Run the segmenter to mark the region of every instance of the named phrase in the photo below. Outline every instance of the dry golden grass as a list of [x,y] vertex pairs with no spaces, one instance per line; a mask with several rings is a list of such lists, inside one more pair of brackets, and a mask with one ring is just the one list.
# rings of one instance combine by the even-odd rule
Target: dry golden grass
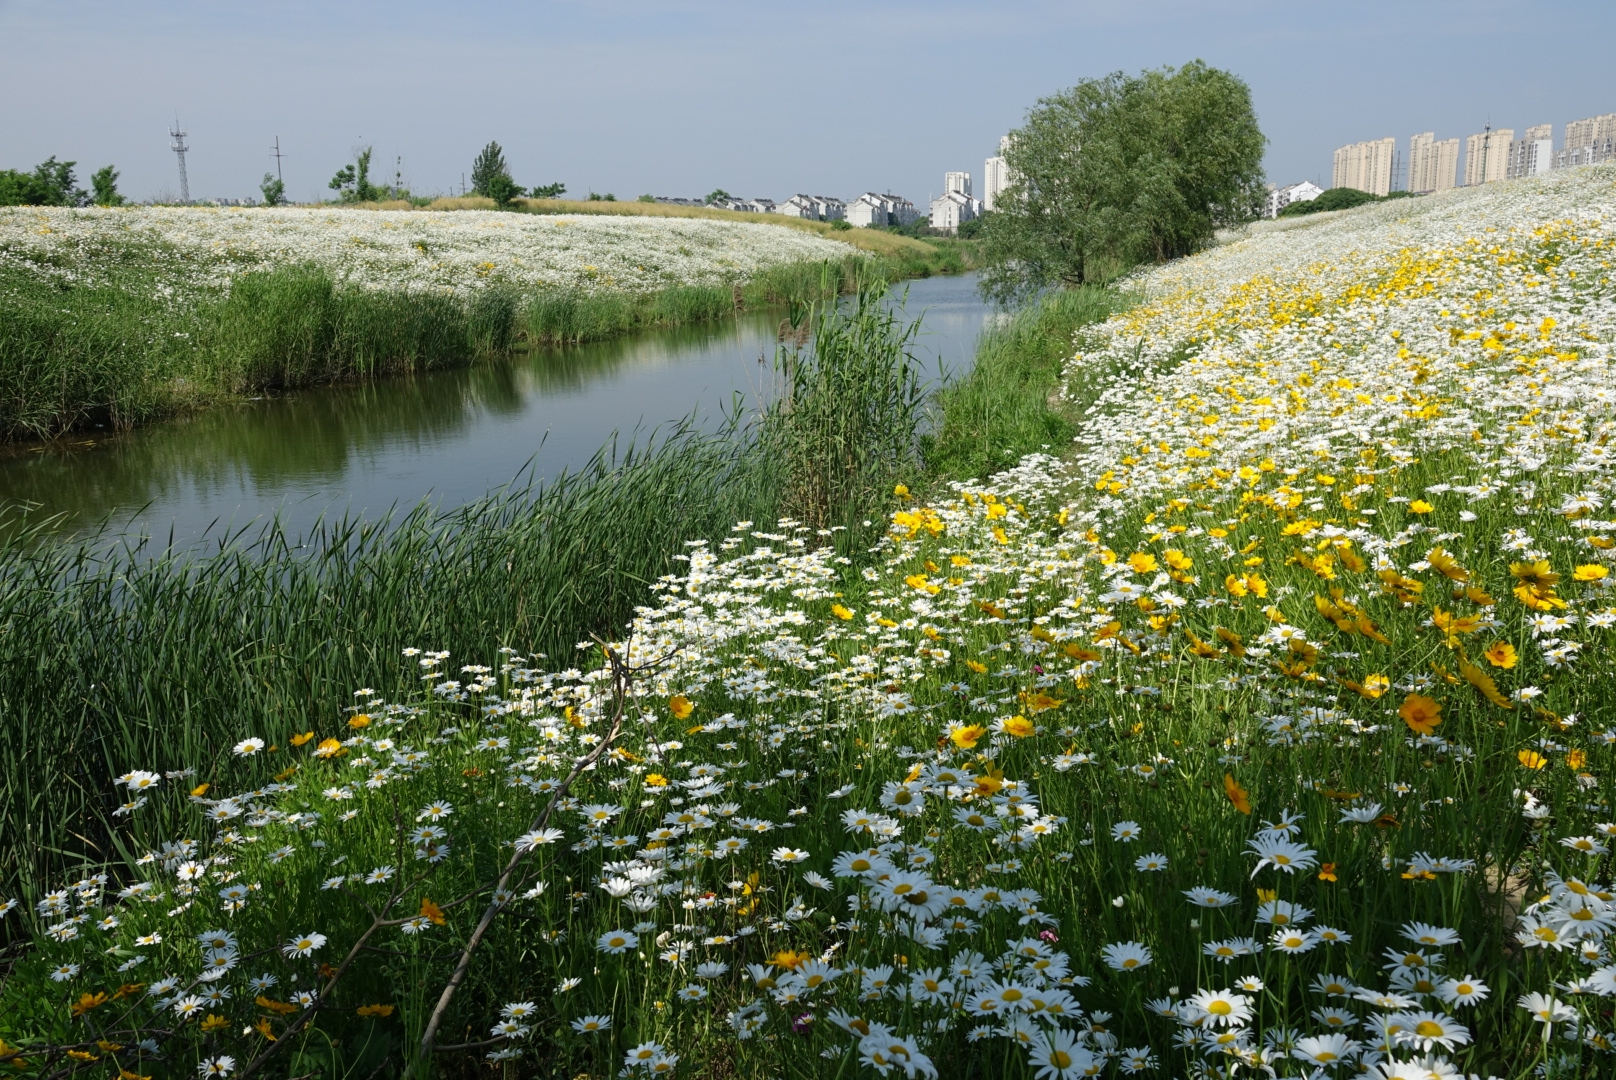
[[[891,233],[859,228],[837,230],[829,223],[771,214],[732,211],[710,207],[694,207],[632,201],[595,201],[523,198],[514,200],[513,207],[519,211],[540,214],[587,214],[629,216],[700,218],[751,222],[792,228],[849,244],[858,249],[882,255],[927,257],[935,250],[920,240]],[[437,198],[426,209],[431,211],[495,209],[495,203],[489,198],[468,196]],[[379,209],[409,209],[404,203],[375,203],[362,206]]]

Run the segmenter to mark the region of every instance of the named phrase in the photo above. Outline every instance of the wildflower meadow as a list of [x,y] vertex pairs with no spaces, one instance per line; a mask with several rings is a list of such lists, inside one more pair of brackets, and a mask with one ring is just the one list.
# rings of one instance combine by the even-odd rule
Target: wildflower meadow
[[888,530],[872,552],[844,551],[837,528],[741,521],[728,536],[690,543],[619,641],[581,642],[575,657],[416,651],[291,737],[248,731],[188,769],[159,774],[133,759],[102,780],[124,823],[114,858],[8,902],[5,929],[29,943],[0,995],[0,1067],[26,1076],[358,1076],[490,1061],[510,1075],[892,1077],[1602,1077],[1616,1068],[1612,778],[1613,490],[1616,169],[1593,167],[1285,224],[1139,276],[1133,306],[1078,335],[1062,393],[1084,414],[1077,439],[979,482],[897,489]]
[[0,259],[82,286],[117,277],[131,264],[159,270],[166,290],[226,288],[239,273],[297,264],[318,266],[341,283],[374,289],[463,292],[494,285],[639,292],[744,279],[773,265],[843,258],[848,246],[795,230],[751,223],[678,218],[527,214],[489,211],[434,213],[345,209],[160,207],[66,209],[31,207],[0,209]]

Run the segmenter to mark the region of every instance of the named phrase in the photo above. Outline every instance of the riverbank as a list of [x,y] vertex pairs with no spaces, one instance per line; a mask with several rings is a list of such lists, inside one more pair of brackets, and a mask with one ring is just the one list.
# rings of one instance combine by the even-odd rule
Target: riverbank
[[552,219],[534,234],[527,214],[393,214],[362,211],[165,211],[3,211],[0,220],[0,439],[45,438],[76,430],[132,427],[234,398],[307,386],[434,370],[503,356],[527,343],[580,342],[645,328],[713,321],[748,307],[809,303],[845,291],[861,277],[895,279],[965,268],[959,248],[922,244],[872,256],[790,228],[645,219]]

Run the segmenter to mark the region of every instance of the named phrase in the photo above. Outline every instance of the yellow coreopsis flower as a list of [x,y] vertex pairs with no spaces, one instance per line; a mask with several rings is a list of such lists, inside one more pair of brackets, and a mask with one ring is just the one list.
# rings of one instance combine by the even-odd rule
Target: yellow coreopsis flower
[[1006,733],[1018,738],[1026,738],[1036,733],[1036,726],[1030,719],[1018,714],[1003,720],[1000,725],[1001,729]]
[[1409,511],[1414,514],[1422,515],[1432,513],[1435,508],[1432,504],[1422,499],[1417,499],[1409,504]]
[[1517,755],[1518,761],[1523,767],[1534,770],[1541,770],[1547,763],[1547,758],[1534,750],[1520,750]]
[[694,711],[694,704],[682,694],[672,696],[669,702],[669,708],[676,720],[682,721],[688,718]]
[[1518,661],[1518,655],[1514,646],[1508,642],[1498,641],[1491,644],[1483,653],[1484,658],[1493,666],[1507,670],[1514,668]]
[[1436,725],[1441,723],[1440,715],[1442,708],[1441,704],[1433,699],[1417,693],[1409,693],[1399,708],[1399,715],[1410,729],[1421,735],[1432,735]]
[[1128,557],[1127,562],[1128,566],[1136,573],[1142,574],[1155,572],[1160,568],[1155,555],[1144,552],[1135,552]]
[[988,732],[984,726],[974,724],[955,728],[949,732],[949,740],[957,747],[963,749],[973,749],[981,738]]
[[1601,580],[1607,577],[1610,570],[1604,566],[1596,564],[1583,564],[1574,568],[1573,579],[1580,582],[1592,582]]
[[851,620],[854,614],[850,609],[840,604],[833,604],[831,610],[832,614],[837,618],[846,621]]

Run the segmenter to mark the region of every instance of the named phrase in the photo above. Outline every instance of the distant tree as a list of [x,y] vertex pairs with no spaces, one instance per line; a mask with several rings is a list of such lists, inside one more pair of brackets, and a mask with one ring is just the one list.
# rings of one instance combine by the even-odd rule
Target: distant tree
[[566,192],[566,185],[558,182],[547,185],[537,186],[531,189],[531,197],[538,199],[558,199]]
[[510,206],[513,199],[521,195],[523,189],[516,184],[507,173],[501,172],[490,178],[484,186],[484,192],[486,196],[493,199],[497,207],[504,209]]
[[118,171],[110,164],[93,173],[91,180],[93,193],[92,200],[95,205],[107,207],[124,205],[127,199],[117,191]]
[[509,171],[500,146],[496,141],[490,141],[476,157],[471,170],[472,193],[487,197],[492,197],[489,186],[494,177],[502,175],[509,177]]
[[273,207],[285,204],[286,200],[284,183],[266,171],[260,185],[264,205]]
[[370,146],[358,153],[355,162],[338,170],[328,185],[332,190],[338,191],[340,199],[344,202],[365,202],[376,201],[386,192],[370,183],[369,174],[373,151]]
[[59,162],[52,156],[29,173],[10,170],[0,171],[0,205],[84,206],[88,200],[87,194],[76,186],[73,161]]
[[985,226],[988,215],[986,212],[984,215],[962,223],[957,227],[956,236],[961,239],[973,239],[977,237]]
[[1381,200],[1371,193],[1348,187],[1329,188],[1315,199],[1290,203],[1280,211],[1280,216],[1289,217],[1336,210],[1348,209]]
[[1005,152],[1011,183],[982,227],[985,291],[1005,301],[1051,285],[1075,285],[1111,277],[1141,262],[1162,261],[1191,254],[1210,242],[1217,228],[1256,219],[1265,195],[1260,164],[1266,140],[1258,127],[1248,87],[1240,78],[1197,61],[1183,66],[1089,80],[1036,104]]
[[587,201],[617,201],[615,195],[610,193],[602,195],[591,191],[588,195]]
[[655,196],[650,194],[642,194],[636,201],[644,203],[654,203],[657,201]]
[[726,190],[721,188],[716,188],[706,196],[704,201],[709,205],[730,201],[732,197]]

